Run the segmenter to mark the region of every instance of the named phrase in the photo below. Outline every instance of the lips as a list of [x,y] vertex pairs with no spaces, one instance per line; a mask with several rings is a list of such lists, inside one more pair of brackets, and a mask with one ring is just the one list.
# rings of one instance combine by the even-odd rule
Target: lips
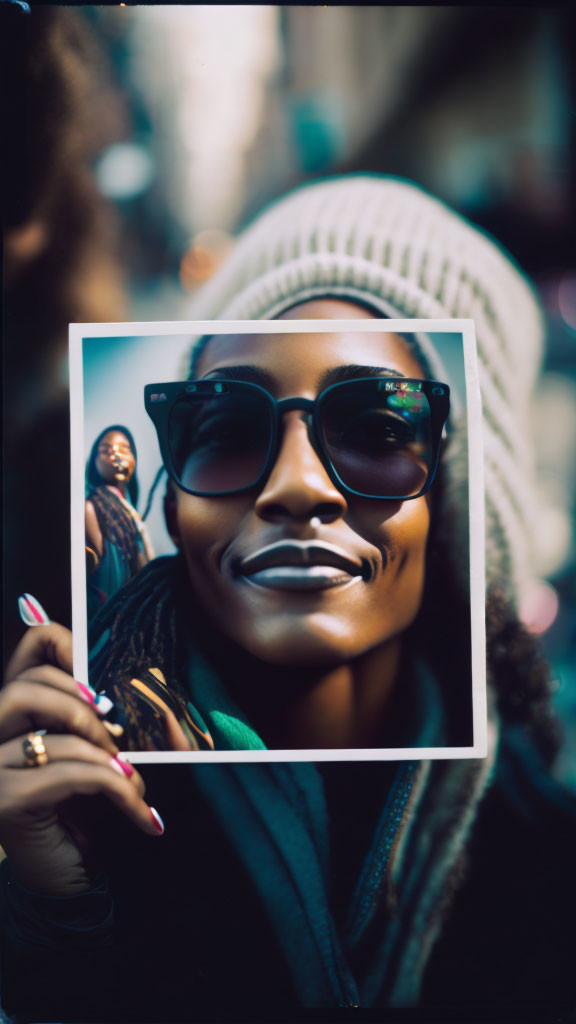
[[351,557],[334,545],[317,541],[280,541],[265,547],[233,563],[233,574],[261,587],[290,591],[310,591],[327,589],[367,579],[370,574],[369,564],[363,559]]

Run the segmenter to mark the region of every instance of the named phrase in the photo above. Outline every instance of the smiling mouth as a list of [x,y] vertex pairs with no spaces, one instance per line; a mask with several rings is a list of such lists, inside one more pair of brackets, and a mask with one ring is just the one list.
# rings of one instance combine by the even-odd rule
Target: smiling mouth
[[315,591],[329,589],[367,580],[372,573],[367,560],[352,558],[332,544],[316,542],[281,541],[264,548],[247,557],[236,562],[233,568],[234,575],[254,585],[270,589],[288,591]]

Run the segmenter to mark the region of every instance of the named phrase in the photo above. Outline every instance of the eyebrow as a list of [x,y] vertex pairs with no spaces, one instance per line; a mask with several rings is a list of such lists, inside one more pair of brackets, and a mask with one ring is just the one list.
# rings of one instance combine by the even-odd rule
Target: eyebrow
[[214,378],[228,380],[238,380],[257,384],[269,390],[274,382],[274,378],[269,373],[258,366],[250,364],[243,364],[236,366],[228,366],[216,369],[204,375],[203,379],[209,379]]
[[[333,384],[364,377],[375,378],[385,376],[406,377],[402,372],[395,368],[368,365],[349,364],[338,366],[327,370],[322,374],[318,382],[318,390],[321,391]],[[243,364],[236,366],[229,366],[216,369],[207,373],[203,379],[218,378],[228,380],[239,380],[257,384],[273,393],[275,381],[273,376],[259,366],[248,364]]]
[[324,372],[319,381],[319,388],[322,390],[330,385],[353,379],[356,379],[365,377],[376,378],[384,376],[405,377],[406,375],[394,368],[378,366],[369,366],[353,364],[348,364],[335,367]]

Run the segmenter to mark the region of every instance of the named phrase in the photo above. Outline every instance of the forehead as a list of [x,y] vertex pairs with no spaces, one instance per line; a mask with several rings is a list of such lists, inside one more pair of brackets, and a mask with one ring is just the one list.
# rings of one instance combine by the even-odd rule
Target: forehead
[[384,368],[409,377],[423,377],[425,373],[409,341],[391,332],[368,333],[352,329],[339,332],[284,334],[217,335],[212,337],[201,355],[198,366],[198,377],[225,367],[248,364],[262,368],[274,378],[280,388],[293,393],[294,389],[314,389],[323,374],[340,366],[356,365]]
[[122,445],[129,447],[131,447],[128,439],[125,434],[119,431],[108,431],[100,440],[99,445],[113,444]]

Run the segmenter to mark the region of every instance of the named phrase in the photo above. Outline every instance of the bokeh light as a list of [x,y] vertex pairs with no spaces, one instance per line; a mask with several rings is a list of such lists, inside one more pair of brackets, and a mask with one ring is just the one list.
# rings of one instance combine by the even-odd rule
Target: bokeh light
[[98,160],[95,169],[95,176],[102,194],[112,199],[121,200],[131,199],[142,194],[152,183],[155,173],[154,159],[148,150],[134,142],[116,143],[107,148]]

